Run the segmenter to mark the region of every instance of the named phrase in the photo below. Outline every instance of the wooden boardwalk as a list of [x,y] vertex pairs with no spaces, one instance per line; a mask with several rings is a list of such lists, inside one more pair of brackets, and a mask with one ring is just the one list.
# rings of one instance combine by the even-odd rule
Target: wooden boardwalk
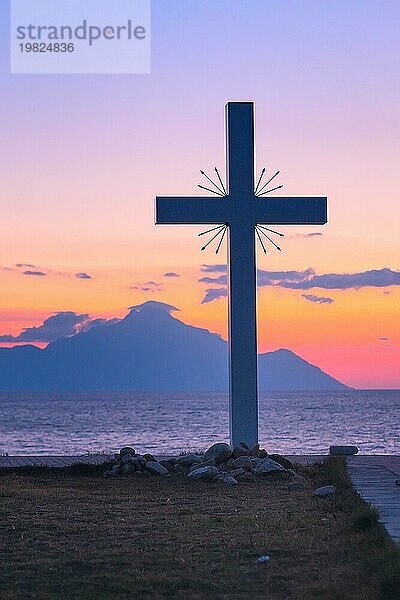
[[[358,493],[363,499],[376,507],[380,515],[380,521],[385,527],[392,539],[400,544],[400,487],[395,484],[396,480],[400,480],[400,455],[358,455],[347,458],[347,467],[353,484]],[[305,465],[323,459],[324,456],[308,455],[310,456],[293,456],[287,458]]]
[[348,467],[350,476],[355,487],[362,498],[366,501],[372,504],[379,510],[380,516],[380,520],[384,525],[392,538],[398,543],[400,543],[400,487],[395,484],[396,480],[400,479],[400,456],[372,456],[374,455],[365,456],[361,455],[352,457],[348,459]]
[[[400,544],[400,486],[395,486],[395,481],[400,478],[400,456],[358,455],[347,459],[349,474],[356,489],[362,498],[377,507],[380,514],[380,519],[393,539]],[[114,458],[114,454],[107,455],[57,456],[0,456],[0,469],[35,466],[64,467],[74,464],[102,464]],[[289,456],[290,460],[304,464],[310,464],[325,457],[321,456],[310,455],[308,456]]]
[[114,454],[110,455],[93,455],[71,456],[18,456],[0,456],[0,469],[37,466],[44,466],[60,468],[73,465],[74,464],[102,464],[114,458]]
[[[94,454],[92,455],[83,455],[71,456],[61,455],[11,456],[0,456],[0,469],[37,466],[44,466],[60,468],[76,464],[101,464],[114,459],[114,454],[105,455],[101,454],[98,455]],[[318,460],[322,460],[325,456],[319,455],[301,455],[287,457],[294,462],[298,462],[304,465],[311,464]],[[164,458],[168,458],[168,456],[157,456],[158,459]]]

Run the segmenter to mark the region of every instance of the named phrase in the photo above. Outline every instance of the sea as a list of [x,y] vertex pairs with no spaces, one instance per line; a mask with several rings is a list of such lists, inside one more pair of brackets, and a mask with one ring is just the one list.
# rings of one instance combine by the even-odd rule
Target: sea
[[[140,452],[146,451],[163,454],[203,450],[216,441],[228,441],[228,395],[223,393],[160,393],[123,392],[103,393],[4,393],[0,394],[0,454],[19,455],[79,455],[87,453],[115,452],[125,445],[130,445]],[[331,444],[355,444],[363,454],[400,454],[400,390],[370,390],[368,391],[261,393],[259,402],[260,442],[267,451],[288,454],[326,454]]]

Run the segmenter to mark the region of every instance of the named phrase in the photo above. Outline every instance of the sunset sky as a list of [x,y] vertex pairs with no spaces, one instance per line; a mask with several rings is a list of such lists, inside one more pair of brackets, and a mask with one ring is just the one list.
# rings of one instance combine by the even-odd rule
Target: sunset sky
[[[397,0],[306,0],[267,0],[253,4],[247,0],[152,0],[152,71],[150,75],[9,75],[7,2],[0,3],[0,125],[1,137],[0,336],[17,336],[23,328],[38,326],[51,315],[68,311],[103,318],[122,317],[129,307],[151,299],[166,302],[182,309],[176,316],[187,323],[226,335],[227,307],[222,276],[226,250],[216,256],[212,248],[200,253],[199,227],[154,226],[154,195],[197,195],[201,168],[209,172],[216,166],[224,173],[224,104],[229,100],[255,100],[256,108],[257,174],[265,166],[270,176],[279,168],[285,195],[328,195],[329,223],[322,227],[283,227],[282,252],[259,253],[259,351],[289,348],[350,386],[365,388],[400,388],[400,237],[399,92],[400,52],[398,30],[400,6]],[[2,341],[3,347],[19,343]]]

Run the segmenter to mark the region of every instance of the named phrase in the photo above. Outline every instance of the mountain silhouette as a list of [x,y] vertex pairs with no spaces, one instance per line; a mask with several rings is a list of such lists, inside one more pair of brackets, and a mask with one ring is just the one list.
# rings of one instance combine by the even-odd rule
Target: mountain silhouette
[[[129,390],[152,391],[201,391],[226,390],[228,383],[227,344],[218,334],[186,324],[171,315],[179,309],[153,300],[131,308],[126,317],[112,325],[101,325],[67,338],[63,338],[51,343],[44,349],[29,345],[0,349],[0,391],[116,391]],[[259,378],[261,390],[342,390],[348,388],[316,367],[308,363],[289,350],[279,350],[259,355]]]

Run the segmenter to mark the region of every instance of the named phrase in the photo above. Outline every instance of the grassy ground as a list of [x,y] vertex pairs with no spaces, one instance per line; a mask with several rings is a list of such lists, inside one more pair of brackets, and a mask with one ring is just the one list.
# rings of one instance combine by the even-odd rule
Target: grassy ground
[[[230,487],[217,483],[189,482],[183,478],[103,479],[95,469],[52,471],[46,469],[7,474],[0,478],[0,570],[0,599],[31,598],[94,598],[169,598],[202,599],[226,598],[311,599],[315,598],[364,600],[400,598],[400,568],[399,551],[390,541],[377,521],[377,513],[362,502],[351,488],[342,460],[330,460],[325,464],[305,470],[306,491],[293,494],[287,491],[288,482],[267,480]],[[314,485],[333,483],[339,488],[335,500],[312,497]],[[256,558],[266,554],[272,559],[261,566]]]

